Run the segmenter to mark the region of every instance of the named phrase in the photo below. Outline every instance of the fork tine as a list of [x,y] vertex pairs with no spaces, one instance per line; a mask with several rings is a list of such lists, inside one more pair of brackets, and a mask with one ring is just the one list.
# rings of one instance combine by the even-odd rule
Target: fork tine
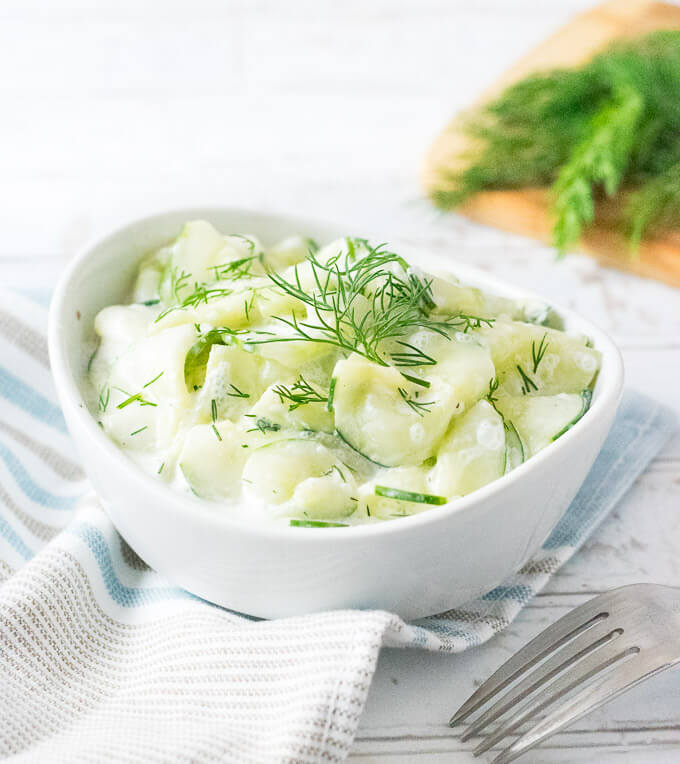
[[609,619],[603,619],[582,633],[562,648],[556,651],[537,668],[531,671],[471,724],[461,737],[462,742],[478,734],[492,722],[517,705],[522,700],[570,666],[588,654],[607,644],[612,640],[623,634],[623,629],[613,629]]
[[489,678],[471,696],[451,717],[449,725],[453,727],[473,713],[523,673],[549,654],[586,629],[608,616],[607,608],[611,600],[611,592],[597,596],[571,611],[543,631],[510,658]]
[[569,670],[559,676],[543,690],[524,704],[505,722],[495,731],[484,739],[474,751],[475,755],[485,752],[523,724],[532,719],[541,711],[581,684],[638,649],[630,645],[625,646],[617,639],[584,658]]
[[566,726],[606,703],[641,682],[671,667],[673,662],[665,662],[659,666],[660,658],[656,651],[646,651],[639,654],[614,672],[594,682],[580,692],[567,703],[549,714],[525,733],[493,760],[492,764],[508,764]]

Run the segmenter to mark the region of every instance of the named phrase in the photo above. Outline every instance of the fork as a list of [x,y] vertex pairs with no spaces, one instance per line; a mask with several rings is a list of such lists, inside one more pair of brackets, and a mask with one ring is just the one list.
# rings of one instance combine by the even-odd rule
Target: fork
[[[467,719],[509,686],[514,685],[470,724],[461,737],[463,741],[481,734],[494,722],[500,720],[497,727],[485,736],[474,751],[476,756],[495,746],[526,723],[537,721],[494,759],[492,764],[508,764],[561,729],[641,682],[680,662],[680,589],[656,584],[633,584],[597,596],[576,608],[543,631],[513,656],[479,687],[452,717],[449,724],[453,727]],[[537,722],[538,714],[568,695],[564,702]]]

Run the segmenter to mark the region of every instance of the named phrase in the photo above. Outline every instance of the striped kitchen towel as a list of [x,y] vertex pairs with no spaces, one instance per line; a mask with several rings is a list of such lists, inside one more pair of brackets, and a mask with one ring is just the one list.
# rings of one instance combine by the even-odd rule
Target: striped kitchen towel
[[482,643],[506,626],[587,537],[657,453],[673,429],[673,416],[655,403],[633,393],[626,396],[611,434],[578,497],[535,559],[503,585],[469,605],[410,625],[387,612],[341,611],[275,621],[255,621],[211,605],[169,584],[145,565],[121,539],[91,494],[73,451],[51,382],[45,342],[46,294],[3,294],[0,310],[0,755],[16,762],[196,762],[209,761],[300,762],[344,760],[353,741],[381,646],[417,647],[454,653]]

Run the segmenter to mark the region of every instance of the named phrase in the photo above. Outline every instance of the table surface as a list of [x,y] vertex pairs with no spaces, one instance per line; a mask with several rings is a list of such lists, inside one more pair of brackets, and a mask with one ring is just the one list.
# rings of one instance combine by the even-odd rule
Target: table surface
[[[348,233],[376,232],[484,268],[584,313],[611,333],[623,351],[628,384],[666,401],[680,413],[680,290],[603,269],[579,255],[557,263],[548,248],[435,212],[421,196],[418,177],[423,152],[441,126],[519,55],[587,4],[582,0],[374,0],[258,2],[99,0],[4,0],[0,5],[0,86],[3,106],[0,124],[0,284],[49,290],[67,258],[91,236],[127,218],[162,208],[209,202],[315,216],[348,224]],[[451,711],[505,658],[553,620],[599,591],[640,580],[680,585],[680,437],[674,438],[575,559],[565,566],[506,632],[487,645],[457,657],[389,649],[383,652],[352,756],[359,762],[471,762],[472,744],[462,744],[445,723]],[[597,755],[600,764],[679,761],[680,757],[680,674],[663,675],[574,725],[527,759],[533,762],[580,762]]]

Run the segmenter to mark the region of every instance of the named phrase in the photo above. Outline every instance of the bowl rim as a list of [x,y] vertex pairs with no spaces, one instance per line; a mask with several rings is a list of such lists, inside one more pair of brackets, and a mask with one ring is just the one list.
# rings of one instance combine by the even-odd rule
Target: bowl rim
[[[216,215],[240,215],[294,224],[304,234],[303,226],[335,231],[353,228],[324,220],[223,205],[208,205],[172,208],[146,215],[117,226],[104,234],[92,237],[70,260],[60,277],[51,299],[48,323],[48,344],[50,364],[61,407],[81,425],[86,436],[134,482],[146,491],[156,493],[169,512],[186,515],[190,522],[205,522],[236,531],[244,531],[256,537],[294,540],[312,543],[332,539],[333,543],[352,543],[358,539],[378,535],[407,534],[419,527],[442,522],[454,515],[472,512],[488,498],[500,493],[513,481],[523,480],[540,469],[545,461],[556,457],[587,430],[588,425],[612,406],[618,406],[623,390],[623,363],[620,351],[604,330],[563,305],[489,275],[481,270],[455,260],[447,261],[423,247],[417,250],[425,268],[437,263],[461,280],[502,295],[548,303],[569,324],[580,325],[602,355],[602,367],[607,366],[608,372],[596,393],[590,407],[580,420],[557,440],[510,472],[463,497],[459,497],[441,506],[396,520],[335,528],[315,528],[312,534],[308,528],[271,524],[248,523],[215,510],[216,502],[182,494],[144,470],[124,453],[98,426],[76,382],[77,375],[67,360],[66,345],[67,339],[60,330],[63,316],[72,310],[69,299],[74,279],[85,262],[95,258],[104,244],[142,226],[152,226],[174,218],[184,221],[203,218],[209,220]],[[414,252],[416,246],[408,243],[404,248]],[[398,235],[394,241],[402,247]]]

